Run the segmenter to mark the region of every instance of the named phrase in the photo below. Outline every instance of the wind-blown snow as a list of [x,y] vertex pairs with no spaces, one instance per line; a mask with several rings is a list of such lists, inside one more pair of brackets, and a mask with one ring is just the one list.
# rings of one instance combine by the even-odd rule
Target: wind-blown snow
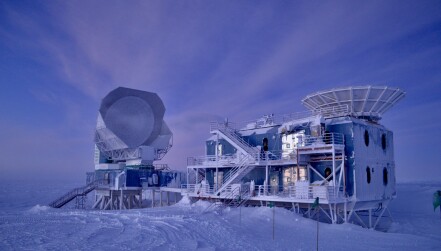
[[[272,239],[273,209],[265,207],[233,209],[225,210],[222,215],[215,212],[203,213],[210,203],[201,201],[191,204],[189,199],[185,197],[177,204],[169,207],[141,209],[122,211],[107,211],[64,209],[55,209],[43,206],[63,191],[54,191],[54,187],[48,186],[29,188],[29,184],[2,184],[0,198],[1,207],[0,218],[0,250],[67,250],[71,249],[150,250],[314,250],[316,243],[316,222],[302,217],[290,211],[279,208],[275,208],[275,240]],[[352,224],[334,225],[319,223],[319,250],[441,250],[441,219],[439,211],[434,212],[431,202],[433,191],[441,189],[441,184],[398,184],[398,197],[390,206],[394,221],[387,233],[362,228]]]

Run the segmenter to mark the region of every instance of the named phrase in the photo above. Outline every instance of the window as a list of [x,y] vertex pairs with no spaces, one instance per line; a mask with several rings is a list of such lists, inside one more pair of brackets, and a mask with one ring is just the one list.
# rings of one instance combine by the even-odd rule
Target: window
[[384,167],[383,172],[383,182],[384,186],[387,186],[388,182],[388,171],[386,167]]
[[263,149],[265,152],[268,151],[268,140],[269,139],[265,138],[263,140]]
[[369,166],[366,168],[367,177],[366,175],[367,179],[367,183],[370,184],[371,180],[371,170]]
[[[327,178],[332,174],[331,167],[330,169],[329,167],[325,169],[325,178]],[[328,179],[331,180],[332,180],[332,178]]]
[[217,148],[218,156],[222,156],[223,154],[223,148],[222,144],[218,144]]
[[290,148],[290,144],[288,142],[286,145],[286,148]]
[[387,145],[386,138],[386,134],[383,133],[381,139],[381,143],[383,151],[384,150],[386,150]]
[[364,135],[364,139],[366,147],[367,146],[369,146],[369,134],[367,130],[365,130]]

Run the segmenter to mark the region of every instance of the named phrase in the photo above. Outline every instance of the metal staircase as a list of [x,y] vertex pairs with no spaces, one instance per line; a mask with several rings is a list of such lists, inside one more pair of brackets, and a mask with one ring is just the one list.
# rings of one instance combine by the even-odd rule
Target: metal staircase
[[99,185],[103,183],[103,180],[94,180],[85,186],[77,188],[75,188],[70,191],[57,199],[49,204],[50,207],[56,208],[60,208],[76,198],[80,196],[85,196],[92,191]]
[[231,200],[228,204],[223,204],[225,205],[224,208],[228,207],[232,207],[236,208],[241,206],[245,204],[249,199],[251,196],[250,197],[250,192],[249,187],[248,189],[241,191],[239,196],[237,196]]
[[232,145],[239,151],[243,153],[245,155],[249,155],[254,158],[257,158],[260,152],[257,148],[252,146],[242,139],[236,132],[236,130],[228,126],[228,124],[215,122],[210,123],[210,132],[213,134],[218,134],[222,136],[227,141]]
[[204,213],[209,212],[213,210],[215,210],[220,213],[222,213],[224,209],[229,207],[232,208],[237,208],[243,205],[248,201],[250,197],[250,193],[249,189],[244,189],[246,190],[241,191],[240,187],[236,187],[236,188],[232,190],[224,196],[221,196],[217,201],[213,203],[202,212]]
[[205,178],[206,173],[205,173],[204,169],[200,168],[192,168],[190,173],[189,171],[188,174],[188,183],[191,184],[198,184],[202,182],[206,177]]
[[236,130],[228,126],[228,123],[222,123],[214,122],[210,124],[210,132],[214,134],[218,134],[233,146],[237,149],[238,153],[239,163],[234,167],[224,176],[224,180],[223,185],[215,192],[218,196],[231,184],[239,181],[254,168],[254,163],[258,162],[260,154],[260,150],[257,148],[252,146],[242,139],[236,132]]
[[205,173],[203,169],[196,169],[197,175],[196,183],[200,183],[202,181],[206,178],[206,171]]
[[220,194],[225,191],[227,187],[233,183],[238,182],[255,167],[253,165],[249,165],[255,160],[248,156],[245,156],[245,157],[241,159],[238,165],[234,167],[224,176],[224,180],[222,186],[216,191],[216,195],[220,196]]

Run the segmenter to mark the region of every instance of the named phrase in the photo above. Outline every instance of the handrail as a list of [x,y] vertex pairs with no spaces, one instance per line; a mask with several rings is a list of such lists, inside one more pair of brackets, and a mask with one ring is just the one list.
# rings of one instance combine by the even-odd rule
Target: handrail
[[247,142],[236,133],[236,129],[230,127],[228,123],[227,124],[223,123],[215,122],[211,122],[210,125],[210,132],[216,131],[217,130],[221,132],[226,135],[229,139],[233,141],[240,147],[249,154],[253,155],[259,151],[256,149]]
[[298,147],[304,146],[315,145],[332,145],[330,144],[339,145],[344,145],[344,134],[340,133],[326,133],[322,135],[317,137],[315,137],[310,135],[306,135],[303,137],[302,142],[299,143]]
[[239,207],[244,204],[251,198],[250,194],[250,190],[249,187],[245,189],[240,193],[238,200],[235,198],[237,200],[233,200],[226,206],[229,207],[230,207],[234,205],[235,207]]
[[[210,131],[217,130],[219,126],[223,127],[227,126],[227,127],[235,129],[237,131],[244,129],[254,129],[261,128],[262,126],[259,125],[259,121],[260,122],[268,119],[269,123],[265,123],[263,127],[265,126],[276,126],[289,121],[297,120],[319,115],[323,116],[325,118],[329,118],[349,115],[351,112],[349,106],[344,104],[345,105],[337,105],[330,107],[325,107],[312,110],[307,110],[286,114],[273,114],[252,120],[240,121],[237,123],[229,122],[219,122],[215,121],[210,123]],[[255,127],[251,128],[247,127],[251,124],[255,124]]]
[[[259,185],[255,185],[253,190],[258,192],[253,195],[249,189],[241,190],[240,194],[241,198],[246,198],[242,205],[252,197],[269,196],[273,196],[293,198],[300,200],[310,201],[317,197],[324,200],[332,201],[338,199],[344,198],[344,195],[342,193],[336,194],[334,188],[336,187],[329,185],[322,185],[318,186],[314,185],[307,185],[275,186],[267,185],[269,186]],[[231,189],[233,187],[229,185],[222,191],[227,191],[227,193],[222,192],[218,195],[220,199],[228,200],[231,196],[231,191],[236,191],[238,187]],[[180,187],[190,193],[195,193],[196,184],[187,184]],[[213,195],[214,190],[211,185],[208,190],[203,193],[209,195]]]
[[[196,184],[182,184],[181,187],[182,190],[186,190],[188,194],[189,193],[212,194],[214,193],[214,187],[207,184],[206,186],[202,187],[200,183]],[[196,191],[196,187],[199,186],[201,187],[198,187],[198,191]]]
[[349,106],[347,105],[335,105],[337,106],[326,107],[313,110],[312,111],[313,114],[319,114],[326,118],[340,116],[348,115],[350,112]]
[[207,165],[214,164],[212,165],[223,164],[235,164],[237,161],[237,154],[231,154],[227,155],[220,155],[216,157],[215,155],[198,156],[188,157],[187,160],[187,166],[194,166]]
[[233,168],[223,177],[224,179],[224,183],[216,192],[216,193],[220,193],[224,190],[242,173],[249,167],[249,159],[248,161],[249,156],[245,156],[238,165]]
[[82,187],[72,189],[72,190],[60,197],[49,204],[49,206],[55,208],[59,208],[63,206],[74,199],[75,197],[79,196],[83,196],[94,190],[98,185],[104,184],[105,179],[101,179],[99,180],[95,180]]
[[[293,153],[299,148],[305,147],[313,145],[344,145],[345,141],[344,134],[340,133],[326,133],[320,136],[316,136],[306,135],[301,138],[299,143],[293,147],[291,151],[287,150],[273,150],[268,152],[269,161],[286,160],[296,160],[296,155],[289,156],[287,154]],[[215,166],[222,165],[240,165],[239,154],[233,154],[231,155],[226,155],[216,156],[212,155],[192,157],[187,157],[187,166],[207,166],[211,165]],[[252,160],[257,162],[262,159],[262,153],[257,150],[253,147],[253,152],[248,152],[248,153],[252,159],[249,159],[251,165]]]
[[258,191],[257,197],[262,196],[260,192],[262,190],[268,192],[263,194],[265,196],[274,196],[294,198],[298,200],[311,200],[317,197],[321,199],[330,201],[335,200],[339,198],[343,198],[342,196],[335,194],[334,190],[334,186],[326,185],[319,186],[311,185],[307,185],[275,186],[267,186],[259,185],[255,187],[257,187]]
[[[207,166],[205,167],[214,166],[212,167],[221,166],[237,166],[240,162],[241,158],[236,153],[231,155],[220,155],[216,161],[216,155],[197,156],[187,157],[187,166]],[[286,160],[290,161],[298,159],[295,153],[297,148],[292,148],[291,151],[287,150],[274,150],[268,151],[268,162],[275,161]],[[258,161],[266,160],[266,156],[265,153],[258,152],[260,153],[254,153],[253,157],[249,157],[250,165],[254,160],[257,164]]]
[[233,176],[243,167],[248,164],[248,161],[246,156],[245,158],[241,159],[238,165],[233,168],[223,176],[223,179],[227,181]]
[[[240,193],[240,186],[239,186],[237,187],[236,187],[227,194],[227,196],[221,197],[218,199],[223,199],[224,201],[224,202],[228,200],[232,201],[239,190],[239,195]],[[204,213],[209,211],[212,207],[217,206],[217,204],[215,203],[213,203],[203,211]],[[223,202],[221,206],[220,204],[220,210],[222,211],[226,204],[224,203]],[[231,189],[231,186],[230,187]]]
[[153,164],[153,166],[155,169],[156,170],[170,170],[170,166],[169,168],[168,164]]

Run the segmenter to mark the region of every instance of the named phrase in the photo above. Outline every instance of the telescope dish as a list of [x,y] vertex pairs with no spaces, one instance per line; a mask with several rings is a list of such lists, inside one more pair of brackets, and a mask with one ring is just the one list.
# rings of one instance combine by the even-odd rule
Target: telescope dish
[[100,151],[110,157],[119,159],[136,158],[142,156],[146,156],[147,152],[152,151],[164,153],[170,148],[172,134],[163,120],[165,109],[163,102],[156,93],[147,92],[123,87],[119,87],[112,91],[103,99],[100,107],[95,138],[95,142]]
[[331,110],[337,107],[347,106],[348,110],[348,115],[361,118],[366,118],[373,121],[377,121],[381,119],[382,115],[405,96],[405,92],[397,88],[393,88],[385,86],[358,86],[356,87],[352,87],[340,88],[322,91],[307,96],[301,101],[305,106],[313,112],[323,110]]
[[118,137],[130,147],[135,147],[140,145],[146,141],[153,131],[155,119],[152,108],[143,100],[137,97],[130,96],[128,97],[123,97],[110,106],[104,118],[105,123],[109,129],[113,131]]

